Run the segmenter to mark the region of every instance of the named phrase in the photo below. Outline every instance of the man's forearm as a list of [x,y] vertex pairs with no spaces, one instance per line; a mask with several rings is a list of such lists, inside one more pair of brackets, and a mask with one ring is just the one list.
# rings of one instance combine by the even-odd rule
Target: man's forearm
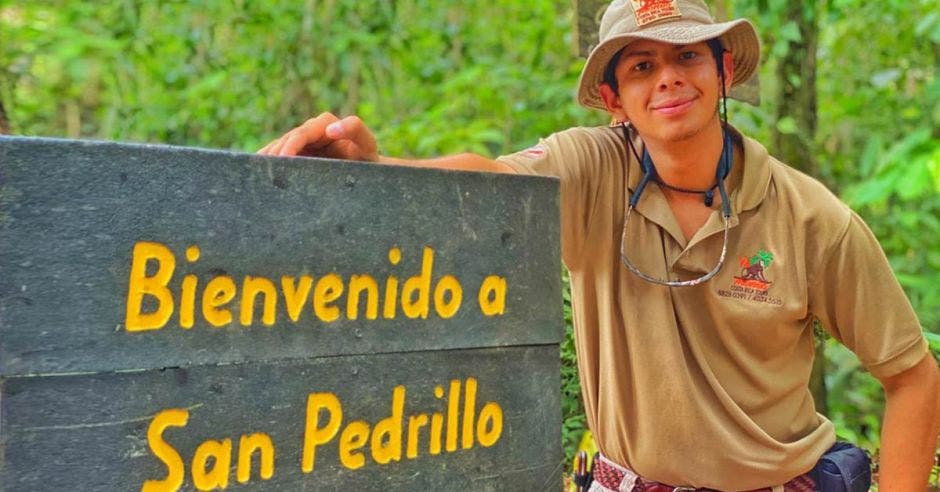
[[883,492],[906,491],[925,491],[936,450],[940,419],[937,408],[940,401],[940,379],[934,359],[929,355],[916,366],[902,374],[900,380],[885,381],[887,401],[882,433],[880,457],[879,490]]
[[389,164],[416,167],[471,171],[478,171],[500,173],[515,173],[515,170],[506,164],[475,154],[469,153],[455,155],[428,159],[405,159],[382,156],[379,157],[379,162]]

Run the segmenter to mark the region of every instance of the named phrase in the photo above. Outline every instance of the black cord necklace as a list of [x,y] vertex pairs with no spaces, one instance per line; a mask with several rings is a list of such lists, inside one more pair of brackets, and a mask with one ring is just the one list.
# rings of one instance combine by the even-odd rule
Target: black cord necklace
[[642,165],[644,174],[637,185],[626,206],[620,251],[621,260],[625,267],[633,273],[647,282],[672,287],[687,287],[699,285],[714,277],[722,267],[726,258],[731,214],[731,205],[723,182],[730,172],[732,160],[732,146],[730,134],[727,128],[723,128],[723,147],[722,154],[716,169],[716,185],[705,191],[690,190],[690,192],[703,194],[706,206],[711,206],[714,196],[714,187],[717,187],[722,200],[721,207],[721,215],[723,222],[723,238],[721,254],[715,267],[703,276],[690,280],[671,280],[658,278],[644,273],[629,260],[626,250],[628,225],[632,212],[637,205],[645,187],[655,177],[656,171],[648,152],[644,149],[642,160],[634,147],[624,124],[622,128],[626,139],[635,156]]
[[696,194],[703,195],[703,202],[706,207],[712,207],[714,200],[715,191],[727,176],[730,172],[731,163],[728,157],[730,149],[730,139],[727,130],[723,128],[724,143],[724,147],[717,166],[715,182],[708,189],[690,189],[672,185],[668,183],[660,177],[655,167],[649,154],[645,148],[644,149],[642,158],[634,145],[627,132],[626,125],[622,123],[621,127],[625,138],[632,152],[644,171],[644,180],[650,180],[667,189],[678,192],[689,194]]

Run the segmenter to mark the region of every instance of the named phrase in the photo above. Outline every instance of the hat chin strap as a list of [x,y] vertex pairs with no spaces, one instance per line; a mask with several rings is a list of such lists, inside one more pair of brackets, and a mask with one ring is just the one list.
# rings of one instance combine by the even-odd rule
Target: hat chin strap
[[731,170],[733,162],[733,147],[730,134],[725,123],[722,128],[723,138],[723,145],[721,155],[716,166],[715,181],[711,187],[703,190],[688,189],[668,184],[659,176],[648,150],[644,147],[642,157],[640,157],[630,138],[626,128],[626,124],[622,123],[621,126],[625,140],[640,164],[644,174],[629,200],[629,206],[635,209],[647,184],[652,181],[668,189],[679,192],[691,194],[702,194],[705,207],[712,207],[714,198],[714,190],[717,189],[721,198],[722,213],[725,218],[729,218],[731,214],[730,204],[724,183]]
[[714,191],[717,187],[722,201],[722,212],[725,219],[731,216],[730,204],[724,184],[725,179],[730,173],[733,161],[733,147],[728,129],[727,112],[727,97],[722,53],[715,55],[718,70],[721,93],[721,112],[723,147],[716,169],[714,185],[704,190],[688,189],[668,184],[659,176],[651,157],[645,147],[641,158],[629,136],[625,123],[621,121],[621,127],[625,141],[640,164],[644,174],[630,198],[629,203],[630,208],[635,208],[647,184],[652,181],[668,189],[683,193],[703,195],[703,202],[706,207],[712,207],[714,198]]

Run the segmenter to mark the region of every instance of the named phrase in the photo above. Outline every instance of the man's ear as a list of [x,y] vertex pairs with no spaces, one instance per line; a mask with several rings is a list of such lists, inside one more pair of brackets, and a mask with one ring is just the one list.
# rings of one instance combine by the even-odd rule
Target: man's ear
[[735,67],[734,66],[734,61],[732,53],[729,51],[725,50],[722,55],[722,58],[724,74],[725,88],[726,92],[730,92],[732,84]]
[[627,122],[628,119],[619,96],[608,83],[601,83],[599,86],[599,90],[600,96],[604,103],[606,109],[617,122]]

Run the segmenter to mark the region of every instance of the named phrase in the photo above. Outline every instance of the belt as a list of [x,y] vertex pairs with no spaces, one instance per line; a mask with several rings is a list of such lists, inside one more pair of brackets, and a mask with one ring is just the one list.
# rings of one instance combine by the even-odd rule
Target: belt
[[[630,470],[622,467],[608,460],[601,455],[597,455],[593,463],[592,471],[594,483],[608,490],[618,492],[718,492],[713,489],[689,487],[676,487],[644,479],[640,477]],[[774,492],[782,490],[786,492],[812,492],[816,491],[814,480],[805,474],[792,479],[779,487],[757,489],[751,492]]]

